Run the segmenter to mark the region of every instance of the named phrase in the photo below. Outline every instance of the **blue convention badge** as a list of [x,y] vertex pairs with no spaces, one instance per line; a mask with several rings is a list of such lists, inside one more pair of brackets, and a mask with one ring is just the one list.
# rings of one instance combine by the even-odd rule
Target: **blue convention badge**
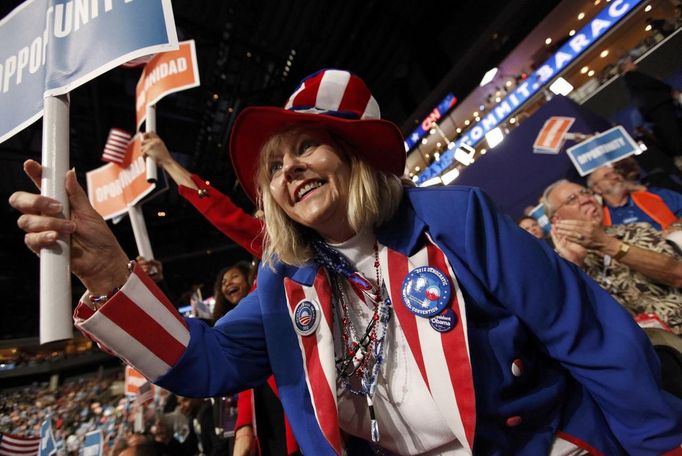
[[414,314],[421,317],[430,318],[440,313],[450,302],[451,288],[448,278],[440,271],[433,267],[425,266],[416,268],[410,272],[404,280],[402,286],[402,300],[406,307]]
[[296,306],[294,312],[294,320],[296,332],[303,336],[307,336],[313,334],[316,330],[319,324],[320,318],[320,313],[319,306],[313,301],[305,299],[299,302]]
[[447,308],[444,312],[438,315],[431,317],[429,320],[431,327],[435,330],[442,333],[447,332],[453,329],[457,322],[457,316],[451,308]]

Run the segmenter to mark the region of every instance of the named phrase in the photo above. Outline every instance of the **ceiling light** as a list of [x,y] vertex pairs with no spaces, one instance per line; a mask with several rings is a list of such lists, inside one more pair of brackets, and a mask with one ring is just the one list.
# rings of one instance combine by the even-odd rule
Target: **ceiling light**
[[458,127],[456,130],[456,131],[458,134],[462,132],[462,129]]
[[451,142],[452,143],[449,143],[447,148],[450,150],[454,149],[455,147],[455,143]]
[[474,154],[476,151],[469,147],[470,150],[464,150],[463,145],[456,149],[454,153],[454,157],[457,161],[466,166],[470,165]]
[[481,156],[482,155],[485,155],[487,152],[488,151],[484,148],[483,147],[480,151]]
[[604,50],[600,53],[600,57],[603,58],[607,57],[609,53],[609,51],[608,50]]
[[498,70],[497,66],[487,71],[484,75],[479,84],[480,88],[486,85],[491,82],[494,78],[498,71]]
[[414,172],[418,172],[422,169],[418,166],[415,166],[414,170],[416,171]]
[[646,12],[648,12],[652,10],[652,5],[650,4],[646,6],[644,10]]
[[431,128],[429,131],[430,134],[434,134],[436,133],[436,129],[435,128]]
[[601,0],[595,0],[594,3],[595,7],[597,4],[598,6]]
[[645,27],[645,31],[647,31],[647,32],[652,30],[652,25],[650,24]]
[[417,179],[418,181],[419,176],[413,175],[411,172],[411,177],[414,183],[415,182],[416,184]]
[[507,87],[511,87],[513,83],[512,80],[508,80],[507,82],[506,80],[505,86]]
[[443,184],[447,185],[456,179],[459,175],[459,169],[455,168],[443,174],[441,177]]
[[500,103],[501,101],[501,97],[497,96],[495,99],[496,103]]
[[[427,180],[420,185],[422,187],[426,187],[439,184],[442,184],[443,182],[439,176],[437,176]],[[416,183],[416,179],[412,179],[415,181]]]
[[567,81],[563,78],[559,76],[549,87],[550,91],[557,95],[561,95],[566,96],[572,91],[574,87]]
[[478,123],[481,119],[479,116],[476,116],[475,119]]
[[572,30],[569,31],[569,36],[574,36],[576,32],[573,28]]
[[440,154],[439,152],[435,152],[434,154],[434,158],[436,161],[440,159]]
[[473,115],[475,117],[479,116],[479,112],[474,112]]
[[485,105],[481,104],[479,107],[479,110],[482,111],[485,109]]
[[592,77],[595,73],[595,71],[594,70],[590,70],[588,73],[588,77]]
[[516,119],[517,118],[514,117],[510,118],[509,122],[510,124],[514,124],[516,123]]
[[466,119],[464,123],[466,127],[467,126],[470,125],[470,120]]
[[[436,145],[437,149],[438,148],[442,147],[442,143],[441,142],[437,142]],[[427,157],[428,159],[428,155],[427,153]]]
[[550,45],[552,41],[552,40],[549,36],[547,39],[546,37],[545,43],[546,45]]
[[582,20],[585,16],[585,13],[584,12],[580,12],[577,17],[578,20]]
[[580,71],[581,74],[584,74],[588,72],[589,71],[589,67],[587,66],[583,66]]
[[164,217],[166,216],[166,212],[162,211],[158,211],[157,214],[158,217]]
[[504,134],[500,128],[496,127],[491,130],[485,134],[486,139],[488,143],[489,148],[493,148],[502,142],[504,138]]
[[423,138],[421,142],[424,146],[425,145],[428,143],[428,139],[427,138]]

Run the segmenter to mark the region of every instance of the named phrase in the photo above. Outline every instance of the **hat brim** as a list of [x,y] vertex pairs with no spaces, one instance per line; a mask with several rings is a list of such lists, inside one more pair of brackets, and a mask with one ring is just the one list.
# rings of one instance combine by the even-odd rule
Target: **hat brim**
[[287,127],[302,124],[324,127],[337,134],[354,147],[354,151],[374,168],[401,177],[404,172],[406,157],[403,137],[396,125],[388,121],[377,119],[355,120],[342,118],[321,114],[302,113],[275,107],[248,107],[242,111],[235,120],[230,138],[229,155],[238,179],[247,195],[255,202],[257,197],[256,173],[262,146],[276,133]]

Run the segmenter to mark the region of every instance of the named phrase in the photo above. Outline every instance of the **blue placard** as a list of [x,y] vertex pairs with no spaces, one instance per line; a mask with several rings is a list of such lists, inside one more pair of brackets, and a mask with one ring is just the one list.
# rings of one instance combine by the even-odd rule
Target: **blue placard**
[[543,204],[539,204],[538,206],[534,207],[528,215],[536,220],[543,231],[545,235],[549,235],[551,228],[551,224],[549,219],[547,216],[545,208]]
[[123,63],[143,55],[177,49],[177,39],[170,0],[27,0],[0,21],[0,104],[0,143],[38,119],[42,114],[44,96],[64,94],[107,71]]
[[96,430],[86,434],[84,439],[82,452],[82,456],[102,456],[103,452],[103,438],[101,430]]
[[470,128],[446,150],[442,152],[438,160],[425,169],[417,178],[416,183],[420,185],[432,178],[438,176],[455,162],[454,151],[458,149],[462,143],[473,146],[483,139],[486,133],[500,124],[517,109],[539,91],[565,68],[631,11],[641,0],[614,0],[608,4],[585,26],[570,39],[551,57],[498,104],[491,108],[487,114],[481,114],[482,119]]
[[576,169],[581,176],[589,174],[599,167],[622,159],[637,152],[639,147],[629,135],[622,126],[617,126],[602,133],[596,135],[589,139],[567,149],[567,153]]
[[51,427],[51,416],[48,415],[45,421],[41,424],[40,431],[40,439],[39,456],[50,456],[56,454],[57,450],[56,448],[56,444]]

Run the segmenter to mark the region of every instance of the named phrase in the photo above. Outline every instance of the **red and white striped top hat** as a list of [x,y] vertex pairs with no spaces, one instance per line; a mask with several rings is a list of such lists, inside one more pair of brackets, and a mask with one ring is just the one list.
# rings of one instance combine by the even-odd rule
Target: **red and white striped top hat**
[[255,181],[259,154],[264,143],[274,134],[290,126],[301,124],[321,126],[340,136],[354,147],[355,152],[372,166],[379,170],[401,176],[404,170],[406,157],[403,137],[395,124],[381,119],[379,106],[364,82],[357,76],[345,70],[323,69],[305,78],[290,97],[284,107],[249,107],[243,110],[235,121],[231,133],[229,153],[237,176],[246,193],[255,202],[257,191]]

